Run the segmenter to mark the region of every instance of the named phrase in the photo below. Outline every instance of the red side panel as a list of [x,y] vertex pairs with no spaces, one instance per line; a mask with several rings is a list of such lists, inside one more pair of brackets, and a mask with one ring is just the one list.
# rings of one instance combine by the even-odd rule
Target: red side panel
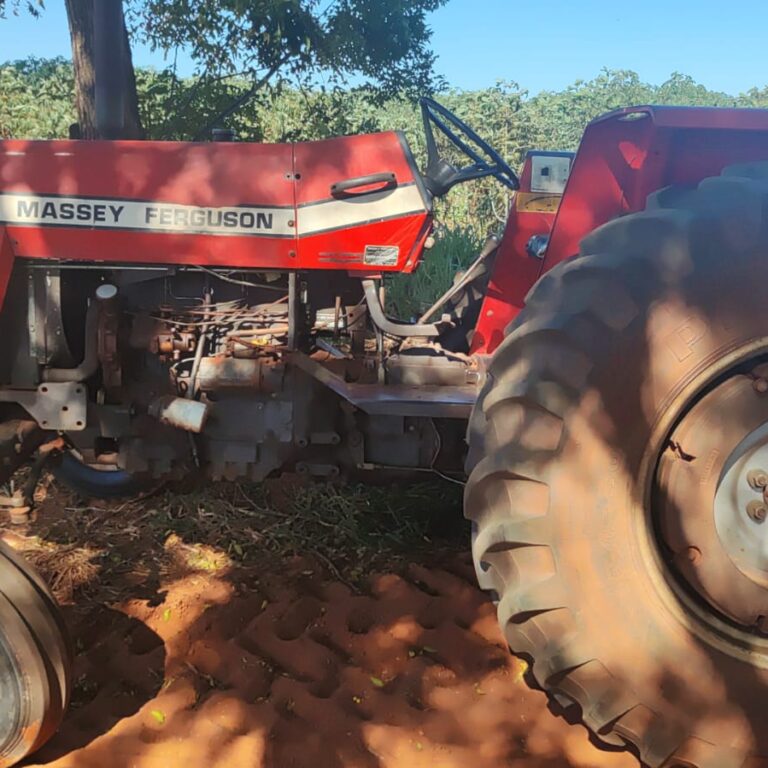
[[[299,258],[304,268],[325,269],[342,266],[351,269],[366,269],[376,271],[411,271],[418,263],[425,239],[431,226],[427,200],[405,140],[399,132],[386,134],[353,136],[295,145],[295,157]],[[394,175],[393,185],[380,183],[355,188],[350,195],[333,194],[332,185],[350,180]]]
[[10,278],[15,258],[11,241],[5,228],[0,225],[0,309],[2,306]]
[[[392,132],[295,145],[224,143],[32,141],[0,141],[0,225],[6,225],[15,256],[83,261],[181,264],[270,269],[355,269],[371,272],[410,270],[416,266],[431,223],[429,204],[403,135]],[[391,184],[354,188],[354,194],[332,196],[333,183],[383,173],[391,175]]]
[[[6,221],[16,256],[94,261],[284,267],[294,266],[295,232],[289,225],[293,218],[292,146],[226,143],[190,144],[163,142],[7,141],[0,144],[0,222]],[[125,209],[115,213],[124,202]]]
[[768,160],[768,110],[646,107],[636,107],[617,111],[596,120],[587,127],[554,222],[544,262],[526,255],[525,246],[532,229],[540,224],[542,234],[550,229],[546,221],[523,220],[518,213],[510,217],[491,280],[487,300],[477,324],[472,351],[477,354],[491,354],[501,341],[505,327],[516,317],[522,307],[522,300],[540,274],[578,253],[580,241],[594,229],[618,216],[643,210],[648,196],[655,191],[671,185],[695,185],[707,177],[717,175],[729,164]]

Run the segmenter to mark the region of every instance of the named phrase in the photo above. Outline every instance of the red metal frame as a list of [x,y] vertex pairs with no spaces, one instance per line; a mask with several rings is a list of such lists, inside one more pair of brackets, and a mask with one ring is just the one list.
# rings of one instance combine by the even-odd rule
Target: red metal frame
[[[535,218],[513,210],[504,235],[473,340],[472,354],[489,354],[499,345],[506,327],[522,309],[525,296],[540,275],[578,252],[581,239],[597,227],[620,215],[644,209],[648,194],[670,185],[695,185],[704,178],[719,174],[726,165],[743,162],[768,160],[768,110],[661,107],[642,106],[619,110],[595,120],[587,127],[572,168],[571,174],[556,216]],[[526,253],[525,246],[531,234],[552,233],[543,262],[532,258]]]
[[520,188],[514,198],[503,237],[498,250],[491,278],[472,341],[471,354],[485,354],[496,348],[503,338],[504,330],[510,321],[523,305],[528,290],[538,278],[541,270],[541,261],[527,255],[526,248],[531,236],[549,233],[555,220],[559,196],[541,194],[540,198],[554,203],[550,211],[540,210],[548,206],[529,205],[532,171],[531,157],[527,157],[520,178]]

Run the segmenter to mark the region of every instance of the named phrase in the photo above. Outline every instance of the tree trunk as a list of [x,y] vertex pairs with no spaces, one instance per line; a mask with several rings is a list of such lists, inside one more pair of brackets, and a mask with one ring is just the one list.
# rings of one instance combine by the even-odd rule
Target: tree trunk
[[88,139],[108,138],[141,139],[145,136],[139,114],[135,75],[133,67],[129,40],[124,21],[122,33],[124,54],[121,58],[121,86],[124,90],[123,95],[124,112],[123,124],[118,136],[101,136],[98,125],[96,106],[96,68],[94,43],[93,6],[94,0],[65,0],[72,46],[72,54],[75,78],[75,94],[78,123],[73,128],[73,135],[79,138]]

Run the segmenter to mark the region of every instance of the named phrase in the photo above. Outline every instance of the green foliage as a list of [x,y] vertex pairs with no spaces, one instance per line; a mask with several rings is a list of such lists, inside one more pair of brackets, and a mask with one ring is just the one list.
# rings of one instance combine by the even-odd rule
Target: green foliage
[[48,60],[28,59],[0,66],[0,138],[59,138],[68,136],[69,126],[75,121],[74,100],[74,84],[71,64],[62,58]]
[[338,86],[351,76],[379,99],[401,92],[416,94],[432,90],[435,84],[434,55],[430,47],[431,31],[426,21],[427,14],[442,6],[447,0],[388,0],[384,3],[364,0],[188,0],[128,0],[132,37],[168,53],[183,49],[191,56],[203,81],[209,83],[224,75],[240,72],[248,83],[243,102],[270,83],[289,82],[294,85],[326,81]]
[[396,317],[415,320],[430,307],[436,298],[444,293],[452,284],[457,274],[468,267],[482,248],[482,242],[473,228],[462,228],[450,229],[445,228],[438,230],[434,247],[428,252],[416,273],[394,275],[386,281],[386,304],[388,313]]
[[34,16],[38,16],[44,7],[44,0],[0,0],[0,18],[5,18],[9,10],[14,15],[18,15],[20,10],[24,10]]
[[739,106],[742,106],[754,108],[768,108],[768,86],[765,86],[759,89],[754,87],[741,96]]
[[576,149],[586,124],[595,117],[621,107],[651,104],[697,106],[742,106],[743,97],[735,97],[722,93],[708,90],[688,76],[675,73],[659,87],[641,82],[636,73],[624,70],[605,70],[592,81],[578,81],[561,92],[544,91],[528,102],[530,124],[533,129],[530,134],[531,147],[543,149]]

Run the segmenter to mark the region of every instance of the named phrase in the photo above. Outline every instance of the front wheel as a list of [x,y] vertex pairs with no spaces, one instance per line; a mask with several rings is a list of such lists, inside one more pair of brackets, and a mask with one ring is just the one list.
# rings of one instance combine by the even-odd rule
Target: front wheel
[[546,274],[530,293],[528,304],[497,351],[471,421],[469,478],[464,507],[474,529],[473,553],[480,582],[498,601],[498,616],[512,650],[530,659],[535,680],[564,706],[577,706],[583,720],[602,741],[631,748],[646,766],[720,768],[768,765],[768,734],[765,704],[768,688],[768,434],[768,320],[764,287],[768,284],[768,167],[763,164],[730,168],[692,192],[665,190],[651,197],[647,212],[624,217],[597,230],[582,243],[581,255]]
[[0,764],[4,768],[13,765],[41,747],[54,733],[62,720],[69,698],[71,687],[71,651],[64,625],[54,600],[47,588],[28,564],[8,547],[0,542]]

